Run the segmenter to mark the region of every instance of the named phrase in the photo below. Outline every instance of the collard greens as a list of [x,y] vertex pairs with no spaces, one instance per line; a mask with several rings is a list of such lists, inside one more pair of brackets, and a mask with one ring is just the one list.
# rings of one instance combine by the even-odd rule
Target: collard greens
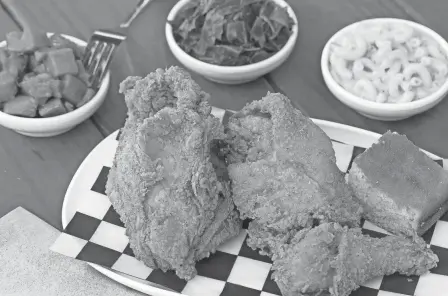
[[245,65],[261,61],[271,56],[280,50],[286,43],[290,36],[292,27],[294,23],[284,7],[281,7],[271,0],[191,0],[177,15],[172,22],[174,37],[181,48],[190,55],[202,61],[216,65],[233,66]]

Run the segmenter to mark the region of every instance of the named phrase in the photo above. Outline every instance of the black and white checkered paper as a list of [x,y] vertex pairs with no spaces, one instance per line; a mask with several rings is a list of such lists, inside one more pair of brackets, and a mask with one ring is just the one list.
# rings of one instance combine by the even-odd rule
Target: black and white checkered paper
[[[159,270],[152,270],[136,259],[129,245],[124,226],[105,194],[105,186],[109,169],[112,163],[119,134],[118,131],[103,141],[110,141],[110,144],[101,146],[111,151],[100,151],[101,160],[95,157],[88,172],[96,172],[83,175],[81,179],[85,188],[81,190],[77,210],[60,236],[50,249],[67,256],[106,267],[150,282],[188,296],[272,296],[281,294],[276,284],[271,278],[271,260],[248,247],[246,243],[247,235],[245,230],[237,237],[219,247],[216,253],[196,264],[198,275],[190,281],[181,280],[172,272],[165,273]],[[440,261],[437,267],[421,277],[396,275],[380,277],[363,284],[357,291],[353,292],[350,296],[402,296],[406,295],[425,296],[448,296],[448,214],[445,214],[423,237],[439,257]],[[336,153],[338,166],[343,172],[348,170],[355,156],[364,151],[366,147],[358,147],[344,143],[342,133],[340,138],[333,136],[333,145]],[[389,234],[366,220],[362,227],[364,233],[374,237],[382,237]],[[231,113],[226,111],[214,109],[214,114],[225,121]],[[435,161],[442,166],[448,167],[448,161],[439,159]],[[352,144],[357,139],[352,139]]]

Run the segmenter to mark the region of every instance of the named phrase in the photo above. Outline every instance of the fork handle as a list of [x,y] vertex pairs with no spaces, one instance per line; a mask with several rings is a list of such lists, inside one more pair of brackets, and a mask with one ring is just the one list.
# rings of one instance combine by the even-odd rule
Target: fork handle
[[153,1],[154,0],[140,0],[138,4],[133,11],[123,23],[121,24],[120,25],[121,28],[128,28],[134,20],[146,7],[149,3]]

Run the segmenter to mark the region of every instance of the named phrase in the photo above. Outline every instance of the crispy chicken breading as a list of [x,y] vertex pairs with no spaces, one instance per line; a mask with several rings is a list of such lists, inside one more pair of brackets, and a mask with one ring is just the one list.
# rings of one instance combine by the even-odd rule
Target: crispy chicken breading
[[113,206],[124,223],[130,240],[130,244],[137,258],[152,268],[159,268],[165,271],[174,269],[179,277],[188,280],[196,275],[195,262],[210,255],[221,243],[238,234],[241,229],[241,223],[231,198],[230,185],[224,159],[219,152],[219,146],[225,136],[221,122],[210,114],[211,108],[207,101],[208,97],[191,78],[188,74],[176,66],[165,71],[160,69],[144,78],[130,77],[121,84],[121,91],[125,93],[126,101],[129,110],[127,120],[121,134],[113,166],[109,174],[106,190]]
[[259,248],[269,255],[276,245],[301,228],[311,226],[317,222],[333,221],[356,227],[360,222],[361,207],[353,197],[350,189],[345,182],[343,173],[338,169],[331,141],[321,129],[299,111],[293,107],[288,98],[280,94],[270,94],[259,101],[254,101],[232,116],[226,129],[230,152],[228,156],[228,167],[233,189],[234,201],[242,217],[253,219],[255,224],[249,228],[249,243],[251,247]]
[[166,70],[162,69],[158,69],[145,77],[133,76],[126,78],[120,85],[119,92],[125,94],[125,100],[128,110],[128,117],[131,117],[131,122],[135,120],[139,121],[148,118],[165,107],[175,107],[192,109],[204,117],[210,116],[211,108],[209,101],[209,94],[201,90],[200,86],[195,82],[187,72],[180,68],[173,66]]
[[423,239],[419,238],[414,241],[401,237],[389,236],[382,238],[373,238],[362,234],[360,229],[349,229],[336,223],[326,223],[312,229],[304,229],[299,232],[286,244],[277,250],[273,257],[273,277],[278,284],[283,296],[316,296],[320,295],[347,296],[361,284],[377,276],[393,274],[397,272],[407,275],[421,275],[437,265],[438,257],[427,246]]

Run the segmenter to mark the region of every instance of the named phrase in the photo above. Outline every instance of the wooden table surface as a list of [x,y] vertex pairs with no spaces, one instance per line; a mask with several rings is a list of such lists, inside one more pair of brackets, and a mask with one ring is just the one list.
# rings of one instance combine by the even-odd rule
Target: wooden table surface
[[[338,122],[382,133],[389,129],[404,133],[419,146],[443,157],[448,157],[448,99],[430,111],[407,120],[394,123],[380,122],[364,118],[342,104],[332,96],[322,80],[319,63],[320,53],[327,39],[340,28],[353,22],[372,17],[397,17],[417,21],[431,27],[448,39],[448,22],[444,20],[448,8],[448,1],[444,0],[289,0],[300,21],[300,31],[297,45],[289,60],[282,66],[267,76],[252,83],[238,86],[225,86],[209,82],[200,77],[193,75],[196,80],[211,96],[212,105],[220,108],[239,109],[249,102],[260,98],[269,91],[281,92],[287,95],[296,106],[311,117]],[[165,18],[176,0],[156,0],[134,23],[128,40],[120,46],[111,65],[112,79],[111,88],[104,104],[92,118],[66,134],[51,138],[28,138],[0,126],[0,217],[18,206],[22,206],[61,230],[61,210],[64,194],[73,175],[84,158],[103,138],[122,126],[126,112],[123,97],[118,94],[118,84],[129,75],[144,75],[158,68],[178,64],[168,49],[164,34]],[[138,0],[16,0],[25,4],[27,15],[33,23],[47,31],[65,33],[87,40],[94,28],[106,28],[116,26],[133,8]],[[18,28],[4,11],[0,11],[0,35]]]

